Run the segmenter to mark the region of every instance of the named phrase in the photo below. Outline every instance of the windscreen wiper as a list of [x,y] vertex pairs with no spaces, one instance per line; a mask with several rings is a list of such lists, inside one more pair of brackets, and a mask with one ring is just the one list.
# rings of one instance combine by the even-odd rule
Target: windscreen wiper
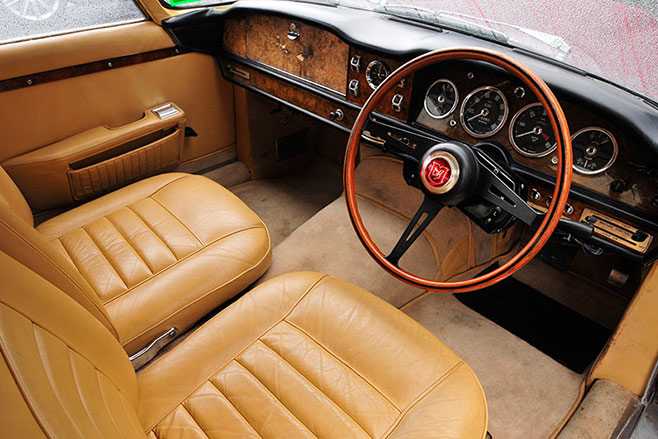
[[[558,51],[557,59],[563,61],[570,53],[572,49],[561,37],[543,32],[489,19],[480,18],[449,11],[434,11],[430,9],[411,5],[398,4],[380,6],[374,9],[375,11],[434,25],[442,28],[473,35],[495,42],[510,46],[523,47],[528,46],[504,33],[488,27],[492,24],[509,28],[527,36],[543,45],[550,47]],[[478,22],[486,23],[480,25]]]
[[440,11],[433,11],[429,9],[417,6],[409,5],[398,4],[394,5],[385,5],[374,8],[374,12],[380,12],[403,18],[409,19],[451,30],[457,31],[462,33],[473,34],[492,41],[505,44],[509,44],[509,40],[507,36],[501,32],[495,30],[488,27],[465,20],[448,12]]

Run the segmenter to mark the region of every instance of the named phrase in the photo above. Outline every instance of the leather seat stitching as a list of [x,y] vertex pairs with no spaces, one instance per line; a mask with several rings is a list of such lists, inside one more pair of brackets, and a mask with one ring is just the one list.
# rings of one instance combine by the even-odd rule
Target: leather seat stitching
[[415,399],[408,404],[393,423],[386,434],[381,439],[387,439],[401,423],[409,412],[429,394],[439,386],[453,374],[458,369],[465,364],[462,359],[460,360],[433,383],[416,397]]
[[263,340],[258,340],[268,349],[270,350],[286,364],[292,368],[300,377],[314,388],[321,394],[325,397],[349,419],[353,421],[363,432],[368,437],[372,438],[373,436],[367,432],[365,428],[352,416],[341,406],[322,390],[300,371],[294,366],[284,357],[274,349],[270,346]]
[[62,399],[57,385],[53,381],[52,376],[48,372],[49,367],[44,362],[44,352],[46,351],[40,338],[41,338],[37,333],[37,327],[34,322],[30,321],[32,328],[32,332],[37,350],[41,368],[43,369],[43,372],[46,377],[55,398],[60,405],[71,425],[80,436],[80,437],[84,437],[76,421],[72,419],[69,412],[66,408],[67,406]]
[[137,335],[125,342],[125,344],[129,343],[165,321],[178,314],[210,295],[222,289],[248,273],[260,267],[263,261],[268,257],[269,250],[256,264],[235,276],[221,285],[204,293],[191,302],[162,318],[162,319],[155,323],[138,335]]
[[[250,226],[230,232],[214,240],[207,244],[164,268],[155,274],[157,276],[162,274],[178,264],[205,250],[224,239],[240,233],[254,229],[264,228],[264,226],[262,225]],[[153,276],[139,282],[123,291],[105,302],[104,303],[106,306],[145,283],[149,282],[154,276]],[[268,245],[268,250],[265,255],[266,257],[269,252],[270,247]],[[245,271],[249,271],[251,268]],[[240,274],[241,276],[244,272]]]
[[69,360],[74,383],[78,392],[79,399],[87,414],[90,421],[98,433],[101,438],[102,434],[101,428],[96,424],[96,418],[89,408],[85,400],[82,396],[83,394],[83,390],[80,386],[79,379],[79,374],[75,371],[77,370],[74,364],[73,359],[73,350],[67,349],[69,356]]
[[266,392],[274,398],[280,405],[291,417],[295,419],[310,433],[317,439],[318,439],[318,435],[314,432],[292,412],[292,410],[285,405],[264,383],[237,358],[236,357],[233,361],[239,365],[243,369],[256,380],[256,381],[264,390]]
[[96,374],[99,387],[99,392],[104,405],[105,405],[106,411],[111,416],[108,416],[112,422],[115,426],[116,430],[120,433],[122,437],[125,437],[122,430],[119,427],[115,419],[111,414],[112,413],[109,406],[108,405],[106,397],[103,388],[102,384],[100,380],[101,374],[98,373]]
[[[105,309],[98,306],[95,301],[94,301],[80,284],[63,270],[59,266],[58,264],[52,263],[51,259],[42,250],[35,246],[28,240],[25,239],[22,235],[18,233],[8,224],[4,221],[0,220],[1,223],[5,226],[7,230],[13,234],[29,248],[37,253],[50,263],[50,266],[55,269],[72,283],[82,292],[84,296],[89,297],[92,306],[98,310],[107,323],[104,326],[111,328],[112,334],[116,337],[118,336],[114,327],[111,321],[105,317]],[[73,264],[84,279],[88,281],[82,274],[78,268]],[[68,251],[62,243],[62,246],[68,255]]]
[[87,276],[85,274],[81,267],[77,262],[76,264],[75,258],[72,257],[72,254],[61,239],[61,237],[55,240],[59,241],[66,254],[71,261],[74,267],[80,274],[90,285],[92,289],[96,292],[97,297],[99,297],[97,292],[95,290],[92,285],[91,279]]
[[[96,370],[98,374],[101,374],[107,378],[116,388],[119,393],[123,393],[113,379],[105,373],[97,368],[93,362],[85,355],[80,352],[75,348],[71,346],[51,331],[37,323],[28,316],[13,306],[5,302],[0,298],[0,304],[4,306],[22,316],[27,320],[31,322],[33,326],[35,326],[48,333],[59,340],[71,350],[79,355],[84,359]],[[3,346],[0,339],[0,351]],[[6,358],[7,362],[9,360]]]
[[14,364],[10,359],[4,344],[0,339],[0,353],[15,383],[18,390],[26,403],[36,422],[47,438],[53,437],[53,435],[49,433],[49,430],[36,410],[36,405],[30,395],[26,391],[27,387],[24,382],[16,372],[16,368]]
[[399,412],[402,410],[395,404],[380,390],[371,382],[346,362],[339,357],[322,344],[311,335],[302,328],[290,321],[286,318],[284,321],[292,326],[306,336],[324,350],[330,355],[358,376],[378,393],[387,401]]
[[214,388],[215,388],[220,395],[224,397],[224,398],[230,406],[241,419],[249,426],[258,437],[262,439],[263,437],[235,406],[231,400],[225,395],[210,378],[207,382]]
[[153,196],[149,196],[148,198],[152,200],[162,207],[162,208],[187,230],[199,243],[199,244],[203,246],[204,242],[182,221],[161,202],[158,200]]
[[155,228],[148,223],[146,221],[131,205],[127,205],[123,207],[125,207],[135,214],[138,219],[146,226],[148,230],[152,232],[155,237],[167,248],[175,260],[179,260],[178,259],[173,251],[173,250],[157,232]]
[[203,428],[185,406],[184,403],[179,404],[179,405],[188,415],[193,422],[199,429],[199,430],[203,435],[205,438],[210,439]]
[[[317,280],[313,282],[291,306],[287,312],[281,318],[277,320],[250,342],[248,343],[230,359],[213,371],[207,378],[185,395],[182,399],[184,400],[188,399],[190,395],[196,392],[204,383],[208,381],[240,355],[271,330],[285,319],[306,296],[324,279],[328,277],[327,275],[321,275]],[[186,344],[182,343],[175,346],[167,355],[159,357],[151,366],[151,367],[168,356],[171,356],[176,351],[182,348]],[[212,319],[208,321],[195,330],[196,333],[201,333],[204,327],[210,324],[225,312],[228,308],[219,313]],[[147,430],[152,429],[177,406],[179,402],[154,423]]]
[[152,268],[148,263],[145,258],[141,255],[137,248],[131,244],[130,240],[123,234],[115,224],[107,215],[103,218],[105,218],[108,222],[117,232],[134,252],[138,257],[144,264],[150,272],[151,276],[155,274],[154,270]]
[[94,245],[99,251],[106,261],[111,268],[122,282],[125,288],[129,288],[127,280],[124,279],[116,269],[105,252],[92,236],[87,230],[84,226],[79,229],[83,231],[89,236],[91,241]]
[[[133,203],[150,197],[165,187],[177,181],[190,176],[188,175],[181,175],[163,185],[155,189],[147,195],[139,195],[139,198],[126,202],[129,203]],[[98,204],[97,200],[101,200],[102,197],[95,200],[88,202],[77,208],[72,209],[57,216],[49,220],[38,226],[37,231],[39,231],[45,235],[40,229],[45,225],[62,217],[63,216],[72,216],[68,215],[75,210],[93,203]],[[64,228],[61,226],[54,228],[58,231],[53,231],[48,233],[49,236],[57,235],[58,236],[62,236],[76,229],[85,226],[83,225],[76,226],[72,228]],[[85,224],[88,224],[106,215],[100,214],[100,215],[86,219]],[[119,206],[109,214],[116,211],[128,204],[124,204]],[[123,190],[121,189],[106,195],[112,195]]]

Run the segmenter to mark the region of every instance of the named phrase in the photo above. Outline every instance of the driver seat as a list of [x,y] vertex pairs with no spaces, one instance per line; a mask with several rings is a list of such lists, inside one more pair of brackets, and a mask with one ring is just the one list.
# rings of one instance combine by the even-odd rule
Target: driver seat
[[438,339],[406,315],[375,296],[344,281],[311,272],[288,274],[262,284],[200,327],[178,345],[136,374],[123,348],[106,327],[68,295],[5,253],[0,252],[0,390],[0,425],[4,437],[55,438],[392,438],[482,438],[486,435],[487,409],[482,387],[469,367]]

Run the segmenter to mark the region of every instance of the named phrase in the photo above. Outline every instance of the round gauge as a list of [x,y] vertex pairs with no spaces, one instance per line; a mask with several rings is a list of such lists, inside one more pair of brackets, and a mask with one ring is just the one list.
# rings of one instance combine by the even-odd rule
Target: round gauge
[[573,167],[577,172],[590,175],[600,173],[606,170],[612,165],[616,158],[618,153],[618,148],[617,143],[614,137],[609,131],[599,127],[587,127],[576,132],[572,137],[573,159]]
[[447,79],[439,79],[430,86],[426,93],[424,101],[424,107],[426,111],[432,118],[441,119],[446,117],[453,113],[457,105],[459,97],[457,89],[454,83]]
[[521,154],[528,157],[542,157],[548,155],[557,148],[556,141],[552,128],[545,109],[540,103],[534,103],[526,106],[517,112],[510,123],[509,134],[510,140],[514,148]]
[[367,82],[372,89],[376,89],[384,80],[390,73],[387,66],[382,62],[378,60],[374,60],[367,66],[365,74]]
[[473,137],[480,138],[491,136],[500,130],[505,122],[508,114],[507,100],[501,91],[494,87],[489,86],[485,86],[476,89],[467,96],[462,104],[460,112],[460,117],[463,128]]

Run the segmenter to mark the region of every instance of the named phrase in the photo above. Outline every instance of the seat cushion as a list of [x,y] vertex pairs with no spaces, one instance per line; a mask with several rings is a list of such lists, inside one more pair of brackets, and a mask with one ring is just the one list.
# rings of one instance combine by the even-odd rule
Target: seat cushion
[[204,177],[177,173],[152,177],[119,190],[60,215],[42,224],[37,228],[78,270],[98,295],[115,327],[120,341],[129,353],[134,353],[155,337],[174,326],[183,331],[215,307],[243,290],[264,273],[271,261],[270,241],[266,227],[254,212],[226,189]]
[[445,345],[415,321],[375,296],[344,281],[310,272],[282,275],[259,286],[206,323],[177,346],[138,373],[138,417],[150,438],[338,438],[482,438],[486,435],[487,409],[482,388],[470,368]]

